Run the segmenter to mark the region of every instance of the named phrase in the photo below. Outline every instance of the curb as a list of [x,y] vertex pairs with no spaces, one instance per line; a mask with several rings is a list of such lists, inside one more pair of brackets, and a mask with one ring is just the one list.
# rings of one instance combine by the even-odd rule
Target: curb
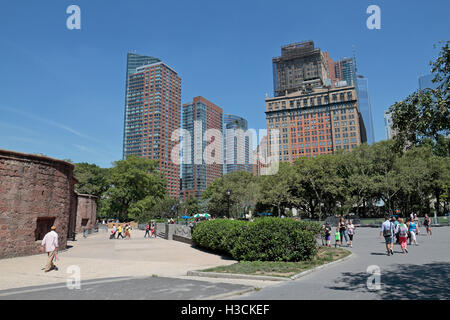
[[291,279],[289,278],[284,277],[266,276],[256,276],[240,274],[224,273],[207,272],[195,271],[188,271],[186,276],[190,276],[207,277],[214,278],[235,279],[260,280],[273,281],[287,281]]
[[212,278],[237,279],[255,280],[272,281],[286,281],[295,280],[314,272],[327,267],[332,266],[338,263],[348,260],[355,255],[352,253],[345,257],[340,259],[317,267],[304,271],[291,277],[262,276],[257,276],[240,274],[224,273],[209,272],[193,271],[188,271],[187,276],[209,277]]
[[316,267],[312,269],[307,270],[291,277],[290,278],[291,280],[295,280],[314,272],[327,267],[332,266],[338,263],[348,260],[354,256],[355,255],[351,252],[348,256],[345,257],[335,261]]
[[198,299],[199,300],[219,300],[234,296],[241,295],[251,292],[255,291],[255,287],[251,287],[246,289],[240,290],[238,290],[226,293],[213,296],[206,297]]

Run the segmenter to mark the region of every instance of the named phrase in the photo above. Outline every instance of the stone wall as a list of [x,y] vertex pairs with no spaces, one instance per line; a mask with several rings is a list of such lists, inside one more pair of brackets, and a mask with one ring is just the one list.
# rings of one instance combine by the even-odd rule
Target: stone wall
[[59,246],[61,250],[66,248],[68,234],[74,231],[76,214],[76,204],[77,200],[74,191],[75,180],[73,176],[74,165],[63,161],[42,156],[26,154],[4,150],[0,150],[0,258],[14,257],[39,253],[40,241],[52,225],[56,226],[59,237]]
[[96,228],[97,224],[97,197],[92,195],[82,194],[77,194],[77,208],[76,223],[76,227],[75,232],[79,233],[83,232],[83,228],[90,230]]

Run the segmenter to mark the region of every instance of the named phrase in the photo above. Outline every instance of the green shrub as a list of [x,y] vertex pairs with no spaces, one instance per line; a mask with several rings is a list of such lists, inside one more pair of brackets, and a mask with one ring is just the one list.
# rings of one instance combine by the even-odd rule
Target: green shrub
[[214,220],[200,222],[193,230],[192,241],[198,246],[217,251],[222,253],[231,254],[235,241],[243,230],[243,227],[249,222],[236,220],[216,219]]
[[254,222],[249,224],[247,228],[237,239],[231,252],[234,259],[238,260],[253,261],[307,261],[313,259],[317,252],[316,236],[321,230],[320,224],[291,220],[293,219],[267,218],[262,219],[258,219]]

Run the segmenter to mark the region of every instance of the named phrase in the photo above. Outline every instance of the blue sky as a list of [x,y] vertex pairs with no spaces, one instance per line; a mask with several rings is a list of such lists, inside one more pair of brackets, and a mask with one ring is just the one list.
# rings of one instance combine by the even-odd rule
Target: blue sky
[[[329,53],[334,60],[352,56],[352,46],[355,46],[358,72],[368,78],[376,141],[385,139],[383,113],[392,104],[403,99],[418,88],[418,76],[429,73],[429,61],[435,58],[439,51],[432,46],[449,38],[450,22],[450,2],[442,0],[418,1],[380,0],[266,1],[235,0],[221,1],[152,1],[136,0],[124,1],[60,0],[34,1],[11,0],[0,3],[0,148],[29,153],[42,153],[55,158],[94,163],[106,168],[122,157],[123,117],[124,108],[126,53],[131,52],[158,57],[176,70],[182,79],[182,104],[191,101],[193,97],[201,95],[223,108],[224,112],[239,115],[248,119],[250,128],[265,129],[264,98],[266,93],[273,96],[272,57],[280,55],[281,45],[312,39],[316,46]],[[67,30],[66,25],[66,7],[76,3],[81,9],[81,30]],[[374,4],[381,8],[381,30],[370,30],[366,27],[367,7]]]

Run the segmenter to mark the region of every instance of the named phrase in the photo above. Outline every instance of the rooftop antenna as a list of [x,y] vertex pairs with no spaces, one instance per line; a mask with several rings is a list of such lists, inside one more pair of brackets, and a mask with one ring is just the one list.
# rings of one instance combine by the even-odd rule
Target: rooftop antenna
[[353,57],[354,62],[355,66],[355,72],[357,71],[356,56],[356,50],[355,45],[352,45]]

